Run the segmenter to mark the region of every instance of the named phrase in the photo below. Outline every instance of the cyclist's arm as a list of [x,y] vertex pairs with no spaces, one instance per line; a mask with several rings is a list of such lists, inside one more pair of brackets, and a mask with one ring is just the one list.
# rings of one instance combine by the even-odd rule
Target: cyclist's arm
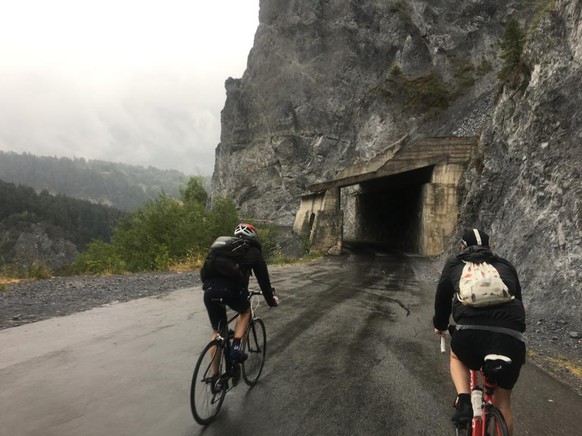
[[267,266],[265,261],[261,253],[257,250],[252,267],[253,272],[261,290],[264,298],[267,303],[270,307],[276,306],[277,304],[275,300]]
[[451,314],[452,300],[455,291],[451,280],[452,264],[451,262],[447,262],[444,267],[437,287],[434,306],[435,312],[433,319],[433,324],[436,329],[441,332],[447,330],[449,323],[449,318]]

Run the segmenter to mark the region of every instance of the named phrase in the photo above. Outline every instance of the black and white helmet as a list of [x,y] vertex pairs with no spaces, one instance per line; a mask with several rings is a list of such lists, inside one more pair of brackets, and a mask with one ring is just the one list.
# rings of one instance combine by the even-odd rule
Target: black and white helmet
[[252,238],[256,238],[257,236],[257,232],[254,226],[250,224],[242,223],[237,225],[235,229],[234,234],[235,236]]

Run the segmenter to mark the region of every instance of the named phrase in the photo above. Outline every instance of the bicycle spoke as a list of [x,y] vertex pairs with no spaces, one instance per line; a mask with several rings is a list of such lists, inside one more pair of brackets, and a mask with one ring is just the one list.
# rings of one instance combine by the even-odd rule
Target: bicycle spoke
[[215,340],[206,346],[200,356],[196,365],[192,381],[191,390],[191,405],[192,413],[196,421],[203,425],[207,424],[215,418],[222,404],[226,391],[226,385],[218,375],[223,373],[225,367],[222,349]]
[[242,365],[242,374],[246,383],[251,386],[255,384],[258,380],[262,371],[265,359],[266,351],[266,333],[263,321],[257,318],[251,322],[244,337],[243,345],[246,349],[248,356],[247,360]]

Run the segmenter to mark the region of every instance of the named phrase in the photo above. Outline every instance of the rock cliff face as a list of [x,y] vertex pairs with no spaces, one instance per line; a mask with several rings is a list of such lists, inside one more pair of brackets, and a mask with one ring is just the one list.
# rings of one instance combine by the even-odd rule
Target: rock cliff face
[[22,271],[29,271],[33,268],[41,266],[53,269],[58,269],[69,265],[79,253],[75,245],[67,239],[62,230],[56,227],[42,223],[28,224],[23,223],[20,230],[9,232],[12,236],[18,235],[12,249],[7,254],[14,265]]
[[497,83],[492,65],[497,63],[498,50],[496,44],[503,31],[504,22],[510,14],[521,16],[519,10],[525,8],[524,1],[484,1],[459,2],[454,0],[418,1],[305,1],[261,0],[260,5],[260,22],[243,78],[226,80],[227,99],[222,114],[221,141],[216,150],[216,160],[213,178],[213,194],[234,196],[244,215],[274,220],[281,224],[291,224],[299,204],[299,196],[313,183],[329,180],[345,167],[361,159],[367,159],[405,134],[428,135],[448,135],[460,130],[473,135],[488,111],[484,110]]
[[576,0],[555,2],[555,8],[550,9],[530,31],[524,50],[524,60],[531,73],[520,90],[505,88],[493,112],[493,117],[482,134],[480,146],[485,165],[480,173],[474,169],[467,172],[462,224],[487,226],[496,237],[496,251],[515,262],[524,283],[524,293],[531,312],[542,316],[549,313],[566,315],[582,323],[582,180],[581,176],[582,158],[582,4]]
[[[543,303],[574,317],[580,317],[582,294],[580,288],[580,155],[581,92],[579,87],[582,32],[579,1],[571,0],[533,1],[483,0],[385,1],[261,0],[259,25],[243,78],[226,80],[227,99],[222,114],[221,141],[217,148],[212,194],[234,196],[243,216],[291,224],[299,205],[299,198],[310,184],[330,180],[345,167],[367,159],[408,133],[411,137],[481,135],[481,143],[473,165],[465,173],[460,225],[481,225],[496,237],[496,251],[517,263],[531,309],[541,308]],[[499,42],[509,17],[517,18],[527,35],[524,57],[528,72],[521,87],[511,89],[502,87],[496,75],[501,66]]]

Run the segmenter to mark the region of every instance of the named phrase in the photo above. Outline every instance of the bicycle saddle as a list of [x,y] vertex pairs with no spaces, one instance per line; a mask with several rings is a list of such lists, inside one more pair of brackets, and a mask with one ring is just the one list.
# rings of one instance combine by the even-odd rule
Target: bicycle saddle
[[486,378],[492,381],[495,381],[498,374],[502,373],[511,365],[512,361],[508,356],[494,354],[490,354],[485,356],[484,363],[482,369],[482,371]]

